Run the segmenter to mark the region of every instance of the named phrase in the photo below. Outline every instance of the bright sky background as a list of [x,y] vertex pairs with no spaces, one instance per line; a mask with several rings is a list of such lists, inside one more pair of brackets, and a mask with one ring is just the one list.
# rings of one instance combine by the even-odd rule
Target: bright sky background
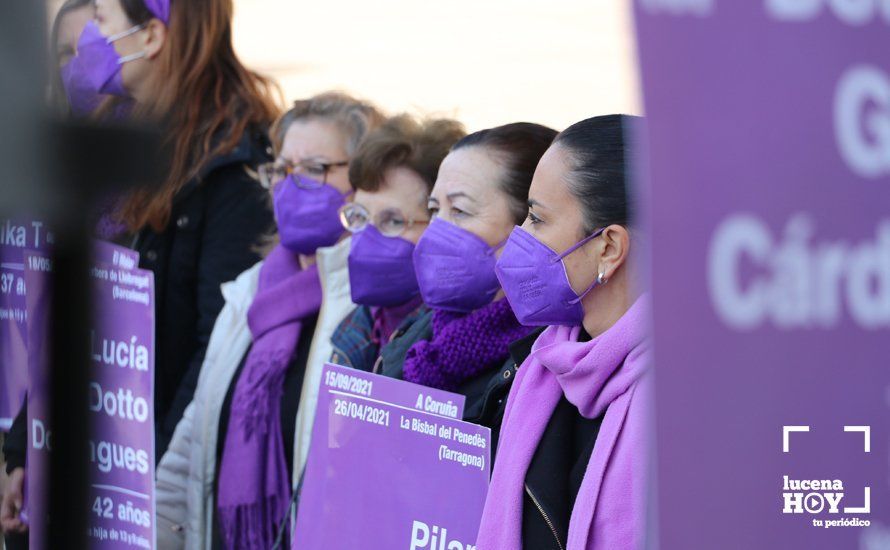
[[629,0],[406,0],[236,0],[235,31],[236,48],[247,65],[278,80],[288,101],[331,89],[343,90],[373,101],[391,113],[403,111],[458,117],[472,130],[521,120],[544,123],[559,129],[588,116],[617,112],[642,114]]
[[521,120],[544,123],[559,128],[589,116],[617,112],[641,114],[641,108],[629,0],[450,0],[446,2],[427,0],[324,0],[236,0],[235,38],[238,51],[248,65],[279,80],[289,100],[329,89],[341,89],[369,99],[391,112],[402,111],[448,115],[461,119],[470,130]]

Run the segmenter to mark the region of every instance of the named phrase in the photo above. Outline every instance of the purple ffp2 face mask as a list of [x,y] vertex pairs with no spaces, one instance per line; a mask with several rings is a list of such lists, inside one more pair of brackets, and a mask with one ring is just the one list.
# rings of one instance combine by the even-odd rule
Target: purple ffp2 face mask
[[60,69],[60,76],[66,95],[71,113],[76,116],[81,117],[88,115],[94,111],[100,104],[102,97],[95,88],[90,85],[86,79],[80,77],[78,70],[79,63],[75,62],[75,57]]
[[522,228],[517,226],[512,232],[496,265],[495,271],[510,304],[519,322],[527,326],[547,326],[552,325],[581,326],[584,313],[580,302],[587,293],[598,285],[596,280],[580,296],[573,290],[569,282],[563,259],[586,243],[602,233],[601,229],[577,243],[561,254],[558,254]]
[[470,312],[490,303],[501,288],[495,273],[496,253],[501,246],[492,247],[476,235],[453,224],[437,218],[433,221],[420,239],[414,253],[414,266],[424,303],[431,308],[457,312]]
[[400,237],[386,237],[375,226],[369,225],[353,235],[348,263],[352,299],[355,304],[382,307],[391,307],[404,304],[418,295],[419,291],[412,258],[415,247],[413,243]]
[[338,210],[345,202],[347,197],[331,185],[313,181],[311,188],[297,186],[293,175],[289,175],[286,179],[280,182],[274,190],[273,204],[280,239],[283,246],[297,254],[312,255],[318,248],[335,245],[345,231],[340,221]]
[[123,97],[129,96],[123,84],[120,67],[125,63],[145,56],[143,52],[124,57],[119,56],[113,45],[115,41],[138,32],[143,26],[139,25],[111,37],[102,35],[95,21],[89,21],[85,27],[78,41],[77,54],[63,69],[63,80],[69,100],[73,99],[76,103],[72,103],[72,110],[88,108],[89,96],[112,95]]

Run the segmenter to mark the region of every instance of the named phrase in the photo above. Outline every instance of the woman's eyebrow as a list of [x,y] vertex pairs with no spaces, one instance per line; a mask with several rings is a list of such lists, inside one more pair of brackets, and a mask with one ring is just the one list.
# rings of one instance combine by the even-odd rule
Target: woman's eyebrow
[[450,193],[445,196],[452,202],[457,198],[463,197],[467,199],[472,202],[477,202],[474,198],[468,195],[464,192],[453,192],[455,193]]

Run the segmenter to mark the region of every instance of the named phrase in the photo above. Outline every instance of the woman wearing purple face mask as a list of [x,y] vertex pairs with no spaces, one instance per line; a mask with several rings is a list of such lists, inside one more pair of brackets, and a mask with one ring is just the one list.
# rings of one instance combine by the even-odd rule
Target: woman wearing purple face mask
[[413,262],[422,298],[429,309],[383,348],[377,370],[384,374],[424,385],[457,392],[466,396],[465,419],[493,428],[496,438],[503,402],[515,372],[510,345],[528,335],[532,330],[519,324],[503,296],[494,271],[496,259],[513,226],[524,218],[527,212],[527,193],[536,164],[555,136],[556,131],[537,124],[518,123],[476,132],[457,142],[442,163],[428,205],[433,221],[420,239],[413,254]]
[[76,76],[98,93],[109,95],[92,116],[99,118],[114,116],[122,101],[132,105],[127,118],[159,128],[166,160],[161,180],[150,186],[125,191],[112,207],[111,220],[124,223],[124,235],[120,237],[139,253],[141,268],[153,271],[156,287],[156,349],[155,398],[156,456],[160,458],[193,395],[214,322],[225,302],[220,286],[259,261],[258,245],[275,229],[269,196],[256,177],[258,166],[271,160],[268,129],[279,113],[276,85],[244,66],[235,53],[232,41],[233,0],[95,0],[96,16],[82,32],[74,59]]
[[636,117],[610,115],[581,121],[561,133],[539,163],[529,193],[530,214],[522,227],[514,229],[497,264],[497,275],[520,321],[535,326],[551,324],[537,339],[519,369],[508,398],[498,450],[477,543],[480,550],[532,548],[570,550],[642,549],[644,535],[650,431],[649,405],[652,398],[648,299],[637,284],[635,258],[639,238],[633,228],[626,173],[633,160],[628,136]]
[[[280,233],[264,260],[222,287],[226,303],[215,324],[195,394],[157,471],[158,548],[271,549],[281,526],[286,524],[291,497],[305,460],[322,365],[331,355],[330,336],[339,321],[352,310],[346,266],[350,243],[337,217],[342,201],[327,201],[319,190],[328,185],[338,197],[352,194],[347,169],[362,138],[383,121],[375,107],[341,93],[326,93],[294,104],[271,128],[278,160],[260,168],[261,178],[272,194]],[[317,226],[331,227],[330,218],[338,225],[326,233],[304,225],[298,212],[311,212]],[[305,202],[317,202],[318,208],[308,209]]]
[[[71,81],[71,62],[77,51],[77,45],[84,29],[96,14],[93,0],[67,0],[59,7],[54,19],[50,36],[51,55],[57,66],[50,81],[50,98],[54,107],[61,113],[83,116],[91,113],[99,104],[100,96]],[[9,479],[0,501],[0,526],[7,549],[14,550],[28,547],[28,525],[21,520],[20,513],[24,496],[25,458],[27,447],[27,403],[21,409],[3,443],[5,466]],[[98,225],[97,236],[103,238],[106,232],[105,217],[98,216],[102,219]],[[110,223],[111,226],[119,228],[120,224]]]
[[349,262],[351,297],[359,307],[342,322],[332,337],[333,362],[368,371],[373,371],[382,347],[424,313],[413,262],[415,246],[430,222],[427,201],[442,160],[455,142],[465,135],[462,124],[448,119],[417,120],[407,115],[394,117],[366,138],[356,155],[350,168],[350,179],[357,190],[354,201],[340,209],[343,226],[353,233]]
[[75,115],[86,115],[96,110],[102,97],[93,91],[86,88],[86,83],[72,79],[72,73],[74,66],[70,64],[77,52],[78,43],[85,27],[95,16],[94,0],[68,0],[58,9],[51,32],[51,44],[58,69],[51,81],[51,95],[53,103],[63,112],[69,112]]

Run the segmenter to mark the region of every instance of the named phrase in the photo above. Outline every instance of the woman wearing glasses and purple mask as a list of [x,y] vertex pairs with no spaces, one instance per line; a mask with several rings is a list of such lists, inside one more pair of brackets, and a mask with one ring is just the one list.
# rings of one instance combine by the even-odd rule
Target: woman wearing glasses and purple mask
[[454,120],[440,119],[419,121],[407,115],[392,118],[365,139],[350,167],[350,179],[357,190],[353,202],[341,207],[340,216],[343,226],[353,234],[349,259],[349,279],[352,299],[359,307],[340,324],[332,337],[333,353],[332,362],[367,371],[375,371],[382,347],[424,313],[413,261],[415,246],[430,223],[427,202],[441,163],[453,145],[466,134],[462,125]]
[[309,432],[301,424],[307,393],[316,394],[319,381],[311,377],[331,355],[330,336],[339,321],[354,307],[349,297],[346,268],[349,245],[348,234],[339,223],[339,208],[353,195],[348,177],[350,161],[362,139],[384,120],[375,107],[341,93],[327,93],[294,104],[293,108],[278,119],[271,130],[277,161],[260,167],[260,180],[271,191],[279,236],[264,260],[222,287],[226,303],[213,328],[194,397],[177,427],[171,444],[157,471],[158,548],[271,549],[281,526],[285,524],[294,488],[305,459]]
[[412,260],[421,296],[427,308],[420,316],[394,336],[383,349],[375,368],[377,372],[416,383],[460,393],[466,396],[465,420],[491,427],[496,435],[503,403],[515,370],[510,351],[511,343],[528,335],[532,330],[519,324],[500,288],[495,273],[495,261],[512,228],[526,216],[528,190],[536,164],[555,136],[557,131],[537,124],[515,123],[474,133],[457,142],[439,167],[436,181],[427,204],[432,220],[412,253]]
[[479,550],[518,550],[522,548],[573,550],[639,549],[644,545],[652,392],[649,298],[639,285],[636,257],[642,243],[633,223],[634,208],[628,182],[634,149],[630,140],[638,119],[620,114],[585,119],[562,132],[540,161],[529,191],[530,212],[523,226],[514,229],[496,265],[497,276],[520,322],[530,326],[546,326],[518,371],[509,394],[498,449],[477,542]]

